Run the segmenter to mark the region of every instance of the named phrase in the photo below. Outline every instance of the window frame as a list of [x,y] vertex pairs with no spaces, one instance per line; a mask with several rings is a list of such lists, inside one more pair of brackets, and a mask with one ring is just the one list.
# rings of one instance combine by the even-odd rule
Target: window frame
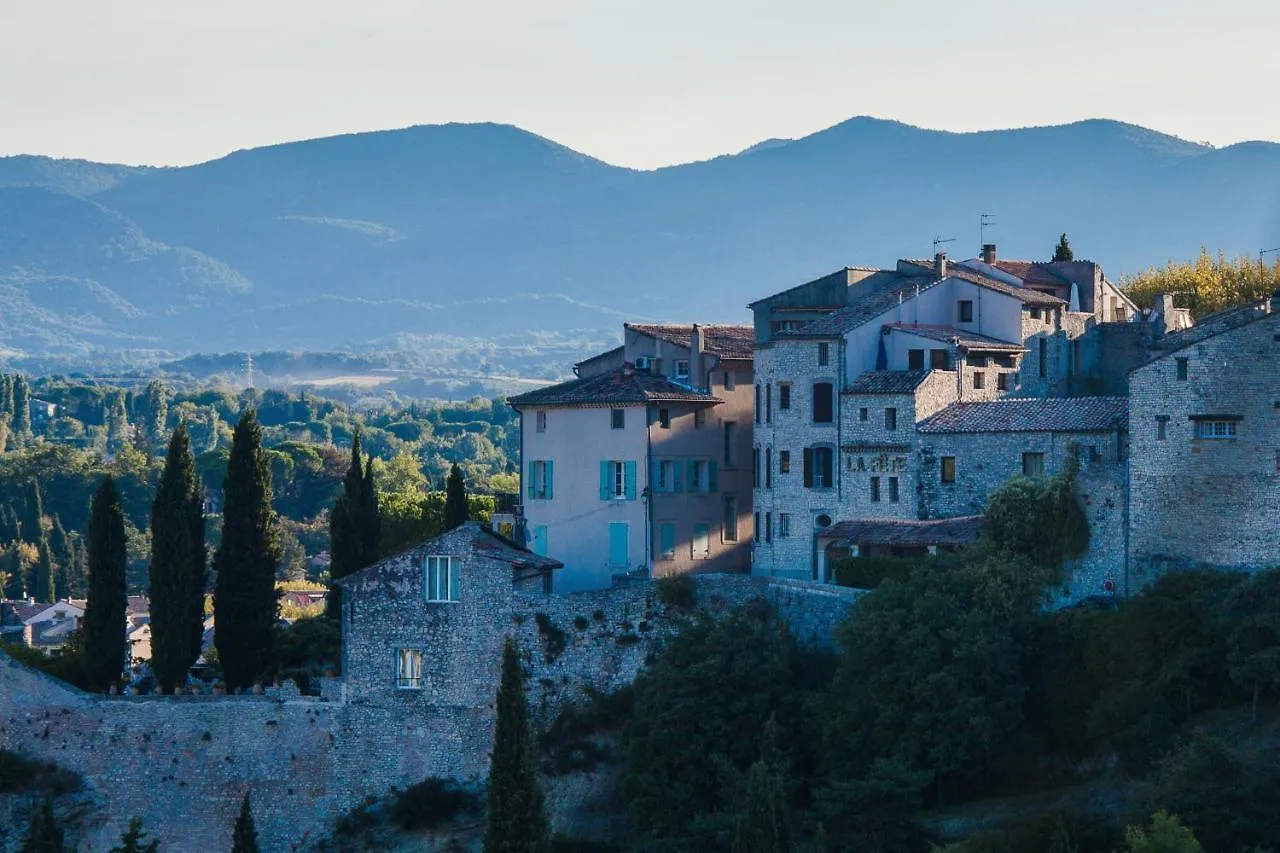
[[[424,650],[419,647],[401,647],[396,649],[395,666],[395,672],[396,690],[401,691],[420,691],[424,689],[425,676],[423,674]],[[406,666],[407,661],[416,661],[416,674],[406,674]],[[409,667],[409,672],[413,673],[414,667]]]
[[777,535],[779,539],[786,538],[790,538],[790,527],[791,513],[778,512],[778,531]]
[[690,365],[688,359],[675,359],[673,363],[673,378],[678,381],[688,382],[690,375]]
[[830,343],[825,341],[820,341],[817,345],[817,365],[822,367],[829,366],[830,360]]
[[922,348],[912,348],[908,350],[908,370],[925,370],[925,350]]
[[660,429],[670,429],[671,423],[671,418],[670,409],[664,407],[658,409],[658,424]]
[[[828,380],[815,380],[811,386],[811,420],[812,424],[830,425],[835,423],[836,398],[835,393],[835,382]],[[819,420],[819,387],[825,387],[826,400],[824,413],[828,416],[825,420]]]
[[900,485],[898,476],[889,476],[887,484],[888,486],[888,502],[895,504],[900,503]]
[[626,422],[626,408],[611,408],[611,429],[616,430],[625,430]]
[[723,500],[722,537],[723,541],[729,543],[736,543],[738,539],[738,501],[735,495],[726,495]]
[[791,408],[791,397],[792,383],[788,382],[780,382],[778,386],[779,388],[779,398],[778,407],[780,411],[789,411]]
[[958,322],[963,323],[970,323],[974,322],[974,304],[973,300],[958,300]]
[[897,423],[897,407],[886,407],[884,410],[884,429],[888,432],[896,432],[898,428]]
[[1189,381],[1189,357],[1175,357],[1176,373],[1176,381]]
[[545,409],[536,410],[535,417],[535,431],[538,433],[545,433],[547,425],[547,413]]
[[1009,380],[1010,372],[997,372],[997,391],[1008,391],[1010,386]]
[[869,479],[869,501],[872,503],[881,503],[881,478],[878,476],[871,476]]
[[790,450],[779,450],[778,453],[779,474],[789,474],[791,467]]
[[1045,453],[1041,451],[1024,451],[1022,454],[1022,476],[1027,477],[1041,477],[1045,476]]
[[[425,601],[429,604],[455,604],[460,602],[460,563],[455,570],[456,557],[452,555],[426,555],[423,566],[424,590]],[[444,568],[444,597],[438,597],[441,576],[439,567],[443,561]]]
[[1194,435],[1197,440],[1232,440],[1238,438],[1238,419],[1230,418],[1196,418]]
[[954,484],[956,480],[957,457],[953,456],[942,456],[940,459],[940,482],[944,484]]

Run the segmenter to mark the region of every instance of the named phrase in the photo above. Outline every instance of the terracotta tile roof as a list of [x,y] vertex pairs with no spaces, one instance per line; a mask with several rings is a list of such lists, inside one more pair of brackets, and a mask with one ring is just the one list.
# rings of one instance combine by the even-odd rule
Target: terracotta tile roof
[[1049,306],[1067,305],[1066,301],[1056,296],[1033,289],[1011,285],[1006,282],[978,273],[966,268],[956,266],[948,268],[948,276],[958,278],[1020,299],[1026,304]]
[[863,519],[839,522],[821,531],[818,535],[823,538],[845,539],[856,545],[894,545],[905,546],[960,545],[975,541],[979,535],[981,524],[981,516],[966,516],[953,518],[933,520]]
[[619,346],[615,348],[598,354],[575,363],[574,367],[577,368],[595,361],[611,357],[621,356],[624,350],[624,346]]
[[895,394],[912,393],[927,376],[930,371],[924,370],[892,371],[884,370],[882,371],[869,371],[858,376],[844,393],[851,394]]
[[1120,397],[1079,397],[1075,398],[1004,398],[987,402],[955,403],[919,423],[916,428],[919,433],[1045,432],[1104,432],[1127,423],[1127,399]]
[[[704,351],[723,358],[752,359],[754,337],[754,328],[748,325],[700,325],[704,341]],[[692,325],[654,324],[642,324],[626,323],[624,327],[638,333],[667,342],[680,347],[690,348],[692,339]]]
[[1069,286],[1070,282],[1042,263],[1030,261],[997,259],[993,266],[1002,271],[1015,276],[1027,284],[1061,287]]
[[894,323],[886,324],[889,328],[913,334],[942,342],[954,344],[962,349],[988,351],[1026,352],[1026,348],[1017,343],[1013,343],[944,325]]
[[579,378],[531,391],[509,398],[508,403],[514,407],[549,405],[566,405],[604,403],[620,403],[643,404],[653,402],[687,402],[718,403],[719,399],[663,377],[640,371],[621,369],[585,378]]
[[522,568],[547,569],[558,569],[563,567],[563,563],[547,557],[540,556],[485,526],[473,522],[477,533],[472,542],[472,551],[505,561]]

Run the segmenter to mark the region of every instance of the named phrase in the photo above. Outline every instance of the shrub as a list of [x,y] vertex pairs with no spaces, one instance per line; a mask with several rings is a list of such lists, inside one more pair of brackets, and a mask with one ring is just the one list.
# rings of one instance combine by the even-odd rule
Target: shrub
[[906,558],[868,556],[864,557],[848,557],[838,560],[835,567],[835,578],[838,585],[860,589],[873,589],[886,579],[905,580],[908,574],[920,565],[920,560]]
[[692,609],[696,602],[696,592],[695,583],[692,577],[688,575],[676,575],[660,579],[657,583],[659,598],[662,603],[668,606],[683,609]]
[[362,834],[373,828],[377,820],[372,812],[373,800],[370,798],[341,816],[335,824],[335,835],[346,838],[351,838]]
[[451,780],[435,777],[429,777],[399,793],[391,809],[392,820],[401,827],[407,830],[433,829],[463,814],[479,813],[479,797],[473,792],[460,787]]
[[573,624],[576,630],[581,631],[585,630],[589,623],[587,619],[581,616],[575,616],[573,620]]
[[639,643],[640,639],[638,635],[634,633],[629,632],[619,635],[616,639],[616,645],[623,647],[628,647],[633,646]]
[[535,620],[539,634],[543,637],[546,648],[546,659],[548,663],[553,662],[564,650],[567,644],[567,639],[564,631],[554,624],[547,614],[540,612],[535,614]]
[[79,776],[50,763],[43,763],[30,760],[8,750],[0,749],[0,794],[18,793],[32,791],[42,791],[54,795],[59,795],[76,791],[80,788]]
[[605,614],[603,610],[599,609],[593,611],[592,619],[597,622],[603,622],[605,619]]
[[630,716],[633,700],[633,692],[629,686],[613,693],[602,693],[587,688],[587,702],[579,706],[569,705],[564,707],[551,726],[540,738],[543,771],[552,776],[577,771],[591,771],[600,761],[609,757],[609,751],[601,747],[593,738],[602,732],[619,727]]

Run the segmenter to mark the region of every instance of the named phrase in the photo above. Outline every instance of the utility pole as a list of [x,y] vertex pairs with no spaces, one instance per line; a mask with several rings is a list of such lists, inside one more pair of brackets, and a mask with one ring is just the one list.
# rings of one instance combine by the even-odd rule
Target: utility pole
[[1280,247],[1276,247],[1269,249],[1261,249],[1258,253],[1260,274],[1265,277],[1266,271],[1264,260],[1264,256],[1268,254],[1280,252]]

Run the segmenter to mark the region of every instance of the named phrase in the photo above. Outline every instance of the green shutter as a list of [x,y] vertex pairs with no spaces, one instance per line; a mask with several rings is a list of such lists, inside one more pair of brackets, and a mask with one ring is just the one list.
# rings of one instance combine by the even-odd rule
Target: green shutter
[[635,461],[626,461],[624,464],[624,487],[626,500],[635,500],[637,495],[636,482],[637,466]]
[[708,492],[715,493],[717,490],[717,466],[715,461],[708,461]]
[[526,479],[527,487],[527,496],[529,499],[533,499],[535,495],[535,484],[534,469],[535,463],[531,461],[527,466],[527,475]]
[[673,460],[672,465],[672,471],[673,481],[671,486],[672,492],[679,492],[683,491],[683,481],[684,465],[678,460]]
[[603,460],[600,464],[600,499],[606,501],[610,499],[612,494],[612,486],[610,472],[611,463]]
[[671,523],[664,523],[659,526],[659,557],[662,558],[669,554],[674,554],[675,546],[675,525]]
[[549,460],[545,464],[545,474],[546,478],[545,489],[545,498],[549,500],[553,498],[554,476],[554,462]]

